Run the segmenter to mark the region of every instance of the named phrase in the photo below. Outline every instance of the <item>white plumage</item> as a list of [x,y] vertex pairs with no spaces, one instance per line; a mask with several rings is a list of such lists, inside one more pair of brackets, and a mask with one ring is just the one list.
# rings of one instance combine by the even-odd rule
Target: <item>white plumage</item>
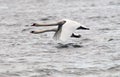
[[75,31],[81,24],[75,21],[73,21],[68,19],[64,19],[61,21],[66,21],[62,26],[62,27],[57,35],[58,36],[54,36],[54,39],[58,40],[65,41],[71,37],[72,33],[76,32]]
[[[52,31],[55,31],[55,33],[53,37],[56,41],[57,40],[65,41],[69,39],[75,31],[75,30],[80,29],[90,30],[88,29],[90,28],[87,28],[81,24],[75,21],[73,21],[68,19],[64,19],[59,22],[52,24],[42,24],[42,25],[40,24],[36,24],[36,23],[33,25],[31,26],[58,26],[58,28],[56,29],[47,30],[41,31],[32,31],[32,33],[40,33]],[[74,34],[74,36],[75,36],[75,35]]]

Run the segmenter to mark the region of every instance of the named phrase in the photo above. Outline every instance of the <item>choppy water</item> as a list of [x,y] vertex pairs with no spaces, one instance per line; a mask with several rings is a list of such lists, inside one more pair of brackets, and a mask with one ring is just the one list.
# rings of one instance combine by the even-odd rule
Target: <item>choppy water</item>
[[[120,0],[64,0],[0,0],[0,56],[0,77],[120,77]],[[29,26],[30,25],[34,22],[49,22],[58,20],[63,18],[66,18],[74,20],[79,22],[85,25],[91,29],[90,31],[79,31],[79,32],[82,36],[81,38],[77,39],[71,39],[71,41],[68,47],[62,47],[53,40],[52,39],[53,33],[47,33],[36,35],[28,33],[32,30],[36,30],[43,29],[45,28],[37,28]]]

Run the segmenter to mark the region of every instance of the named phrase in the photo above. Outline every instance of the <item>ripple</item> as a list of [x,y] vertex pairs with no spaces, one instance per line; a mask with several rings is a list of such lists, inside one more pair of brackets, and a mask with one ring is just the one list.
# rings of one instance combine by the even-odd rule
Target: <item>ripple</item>
[[58,44],[56,47],[57,48],[82,48],[83,46],[78,44],[72,43],[65,44],[59,43]]

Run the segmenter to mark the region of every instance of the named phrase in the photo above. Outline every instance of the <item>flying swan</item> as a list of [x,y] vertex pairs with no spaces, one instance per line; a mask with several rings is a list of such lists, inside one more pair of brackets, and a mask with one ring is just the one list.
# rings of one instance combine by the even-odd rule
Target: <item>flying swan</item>
[[55,33],[53,37],[56,41],[57,40],[65,41],[69,39],[71,37],[79,38],[80,36],[81,35],[76,35],[74,34],[75,30],[80,30],[81,29],[85,30],[89,30],[89,28],[87,28],[83,25],[75,21],[74,21],[67,19],[62,19],[62,20],[55,23],[47,24],[43,24],[33,23],[32,26],[40,27],[43,26],[59,26],[56,28],[51,29],[36,31],[31,31],[31,33],[36,34],[41,33],[54,31]]

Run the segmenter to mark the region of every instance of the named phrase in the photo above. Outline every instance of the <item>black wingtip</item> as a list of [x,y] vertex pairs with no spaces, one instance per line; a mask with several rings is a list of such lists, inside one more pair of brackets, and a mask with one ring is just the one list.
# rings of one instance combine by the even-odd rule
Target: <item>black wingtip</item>
[[34,33],[34,31],[30,31],[30,33]]
[[36,24],[34,23],[30,26],[36,26]]

